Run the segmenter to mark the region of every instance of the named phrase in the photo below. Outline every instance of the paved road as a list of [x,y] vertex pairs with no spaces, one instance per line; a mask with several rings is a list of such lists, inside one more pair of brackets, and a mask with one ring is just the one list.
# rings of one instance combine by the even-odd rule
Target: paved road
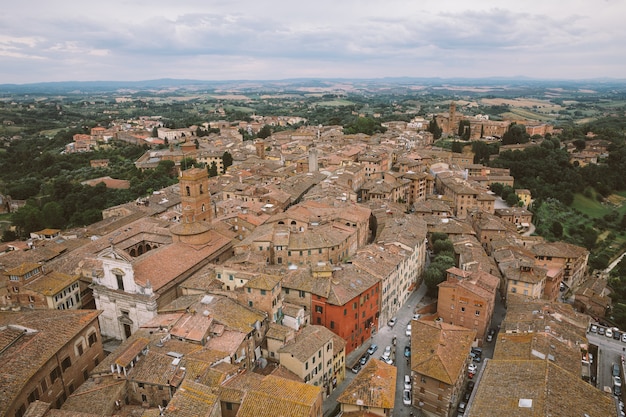
[[324,416],[327,417],[336,409],[337,405],[336,399],[338,398],[355,376],[350,369],[368,348],[371,342],[377,344],[379,348],[373,356],[379,359],[387,345],[391,346],[393,337],[396,336],[396,341],[397,355],[398,359],[395,363],[398,369],[397,377],[396,398],[393,417],[409,417],[412,411],[415,416],[419,416],[417,409],[410,406],[404,406],[402,401],[403,381],[405,373],[410,374],[410,368],[404,357],[404,346],[409,343],[409,337],[405,335],[407,325],[411,319],[414,312],[415,307],[423,305],[424,296],[426,292],[426,286],[422,285],[419,289],[413,292],[404,306],[398,311],[397,316],[398,320],[393,329],[385,324],[383,324],[378,333],[371,338],[369,342],[365,342],[361,347],[350,353],[346,359],[347,366],[345,379],[338,387],[324,402]]

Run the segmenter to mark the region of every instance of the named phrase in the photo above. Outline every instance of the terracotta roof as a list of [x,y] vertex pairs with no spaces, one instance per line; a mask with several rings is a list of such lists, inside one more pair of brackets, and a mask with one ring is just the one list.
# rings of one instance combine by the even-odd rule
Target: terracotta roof
[[457,380],[459,376],[463,371],[477,331],[441,322],[420,321],[412,320],[411,351],[411,370],[417,373],[437,380],[452,386]]
[[34,280],[24,285],[24,287],[44,295],[47,296],[53,296],[62,291],[75,282],[79,280],[79,275],[70,275],[54,271],[53,271],[40,276],[39,276]]
[[[299,334],[295,338],[295,339],[279,349],[279,353],[285,353],[290,354],[295,358],[301,362],[305,362],[328,343],[335,340],[333,332],[322,326],[316,325],[310,325],[303,328]],[[341,344],[337,348],[341,349]],[[342,343],[345,347],[345,342]]]
[[[3,365],[0,375],[0,416],[4,416],[2,410],[6,410],[27,382],[71,340],[88,326],[94,324],[101,312],[92,310],[38,310],[36,311],[8,312],[0,312],[0,338],[5,348],[0,354],[0,361]],[[34,331],[23,332],[19,336],[13,326],[22,326]]]
[[220,410],[219,403],[219,397],[215,394],[211,388],[199,383],[185,380],[178,389],[168,404],[162,416],[167,417],[171,416],[180,417],[194,417],[216,415],[216,410]]
[[354,405],[360,405],[371,408],[394,409],[397,373],[397,369],[394,365],[389,365],[377,359],[372,358],[365,366],[354,378],[337,400],[340,403]]
[[575,415],[602,416],[617,416],[617,408],[613,397],[604,393],[583,380],[578,376],[571,374],[549,361],[495,360],[491,360],[486,362],[481,378],[467,413],[468,417],[499,417],[504,415],[514,417],[571,417],[575,411]]

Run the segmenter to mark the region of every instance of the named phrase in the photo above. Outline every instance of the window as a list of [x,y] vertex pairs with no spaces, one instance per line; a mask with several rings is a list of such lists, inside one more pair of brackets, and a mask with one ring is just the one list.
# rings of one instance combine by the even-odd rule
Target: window
[[319,317],[317,317],[317,324],[321,324],[321,318]]
[[83,369],[83,379],[84,381],[88,380],[89,376],[89,373],[86,368],[84,371]]
[[63,360],[61,364],[63,372],[64,371],[66,371],[71,365],[71,358],[68,356]]
[[124,286],[123,277],[121,274],[115,274],[115,275],[117,282],[118,289],[122,290],[122,291],[124,290]]
[[83,351],[83,347],[82,343],[81,343],[76,346],[78,354],[78,356],[82,356],[84,349]]
[[232,410],[233,408],[232,403],[226,403],[226,409],[228,410]]
[[68,388],[69,389],[69,393],[72,394],[75,390],[74,384],[72,383],[71,383]]
[[330,323],[330,329],[334,329],[335,325],[334,321],[331,320]]
[[260,290],[261,294],[262,295],[266,295],[266,290],[262,289]]
[[42,378],[41,384],[41,388],[43,393],[45,394],[47,390],[47,381],[46,383],[45,376],[43,380]]
[[465,307],[461,307],[461,312],[465,312]]
[[230,281],[234,280],[234,276],[231,274],[229,274],[229,279]]
[[316,313],[321,313],[323,312],[323,308],[320,306],[315,306],[315,309]]
[[50,373],[50,379],[52,384],[54,384],[55,380],[60,377],[61,372],[59,367],[57,365]]
[[29,394],[28,399],[29,403],[32,403],[39,399],[39,393],[37,388],[36,388]]
[[289,294],[289,288],[284,288],[285,292],[285,294]]
[[344,308],[344,316],[347,315],[347,310],[348,309]]
[[426,383],[426,378],[423,376],[421,376],[421,383]]
[[263,247],[261,246],[259,246],[259,251],[263,251]]
[[299,296],[300,298],[304,298],[305,296],[305,291],[300,290],[299,292]]
[[476,316],[480,316],[480,311],[478,310],[476,310],[475,313]]
[[249,307],[253,307],[253,302],[252,301],[248,301],[248,303]]

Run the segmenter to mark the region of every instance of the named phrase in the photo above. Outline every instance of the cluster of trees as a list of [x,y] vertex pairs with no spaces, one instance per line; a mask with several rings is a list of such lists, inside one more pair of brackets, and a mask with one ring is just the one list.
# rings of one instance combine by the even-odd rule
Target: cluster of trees
[[490,190],[494,192],[495,194],[499,196],[511,207],[516,206],[520,204],[520,200],[514,188],[510,186],[499,183],[494,183],[490,185]]
[[436,297],[438,292],[438,285],[446,279],[446,270],[455,265],[454,247],[452,242],[445,233],[432,233],[430,236],[430,245],[432,249],[433,256],[431,261],[424,273],[424,281],[428,289],[429,296]]
[[433,120],[429,122],[427,129],[427,131],[433,134],[433,139],[436,140],[440,139],[442,135],[443,131],[443,130],[438,124],[435,117],[433,115]]

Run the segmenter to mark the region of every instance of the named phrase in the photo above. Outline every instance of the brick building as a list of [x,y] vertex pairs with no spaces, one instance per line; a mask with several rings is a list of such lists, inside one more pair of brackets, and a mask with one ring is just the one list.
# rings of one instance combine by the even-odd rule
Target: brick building
[[16,312],[0,312],[0,338],[3,342],[0,356],[3,366],[1,373],[0,417],[23,417],[30,403],[40,400],[51,404],[58,409],[72,393],[89,377],[89,373],[104,357],[98,319],[100,312],[91,310],[36,310]]

